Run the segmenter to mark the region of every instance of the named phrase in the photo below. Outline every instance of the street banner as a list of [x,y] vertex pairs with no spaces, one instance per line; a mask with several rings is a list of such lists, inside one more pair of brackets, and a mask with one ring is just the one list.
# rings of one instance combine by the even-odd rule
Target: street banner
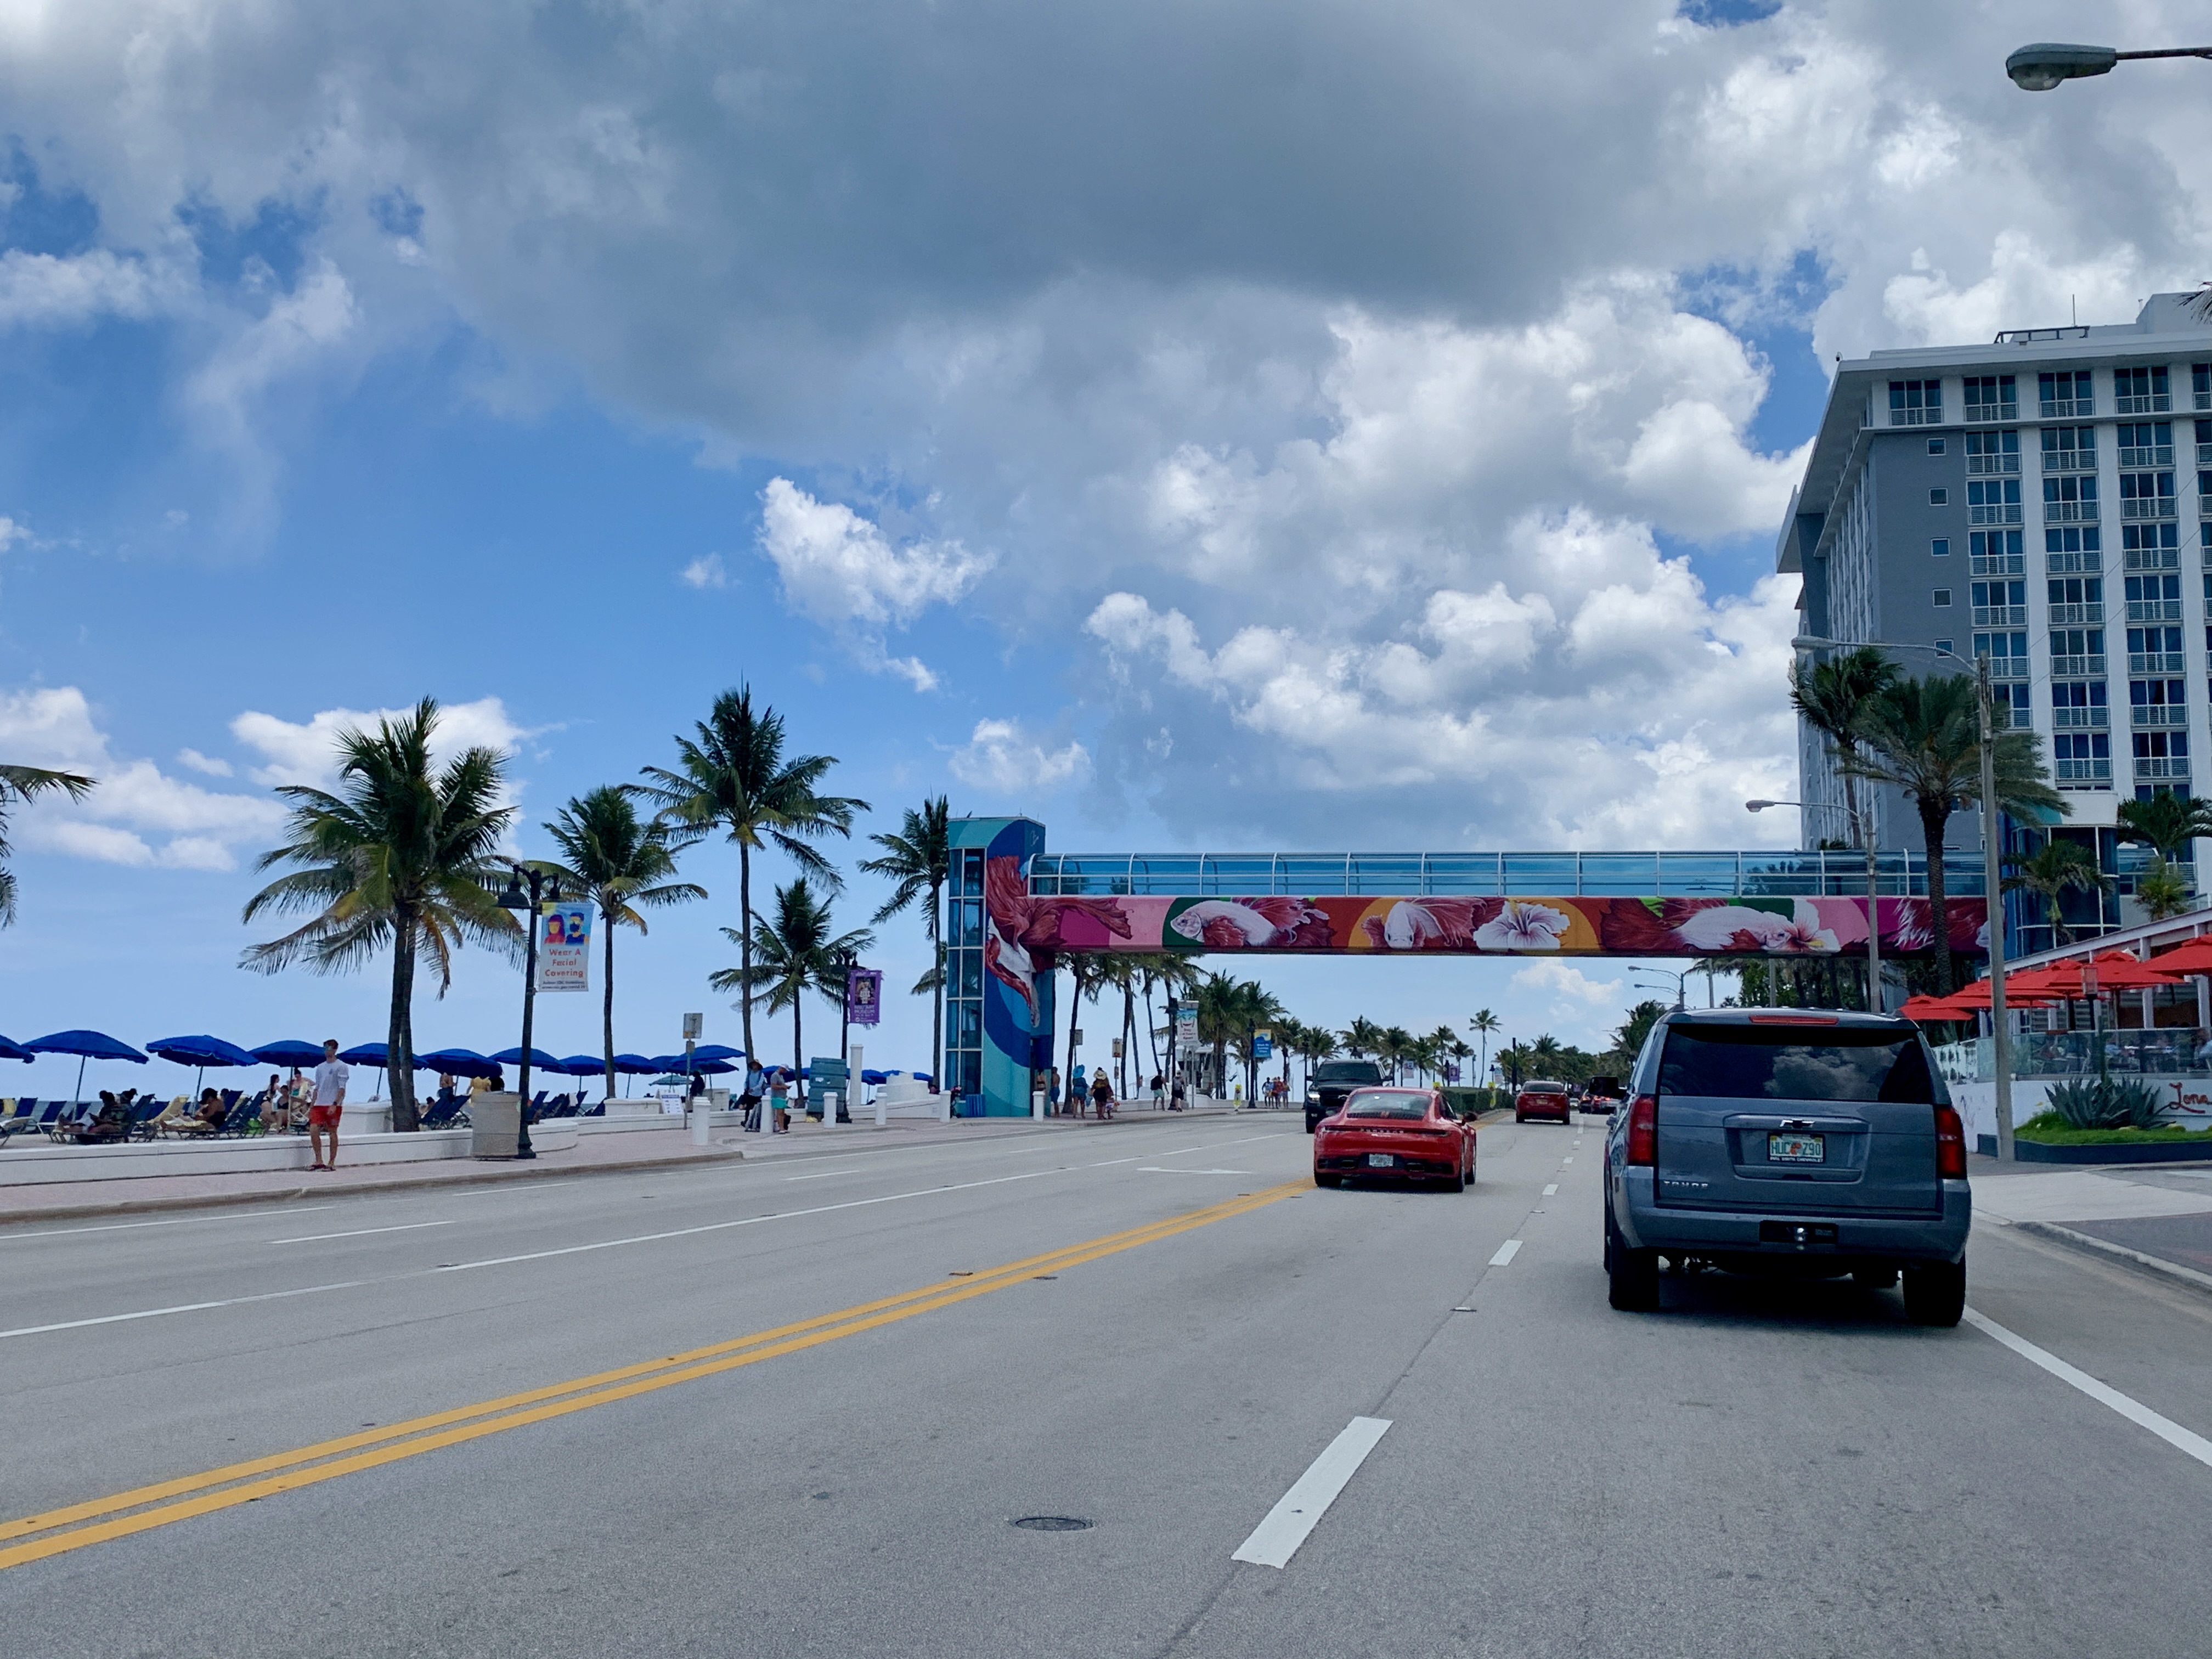
[[591,906],[587,901],[561,901],[544,903],[538,924],[537,989],[540,992],[589,991],[590,984]]
[[1196,1045],[1199,1041],[1198,1014],[1194,1006],[1185,1006],[1178,1007],[1176,1016],[1176,1041],[1180,1045]]
[[847,993],[847,1018],[851,1024],[873,1026],[879,1023],[882,977],[881,970],[855,967],[849,969]]
[[1252,1059],[1256,1061],[1264,1061],[1273,1058],[1273,1046],[1272,1031],[1268,1029],[1261,1029],[1255,1031],[1252,1041]]

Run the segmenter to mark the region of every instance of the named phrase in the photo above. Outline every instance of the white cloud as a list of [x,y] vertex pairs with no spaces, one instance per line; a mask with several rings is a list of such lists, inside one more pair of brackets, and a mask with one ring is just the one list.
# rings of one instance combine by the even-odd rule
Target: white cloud
[[29,541],[30,535],[27,526],[9,517],[0,514],[0,552],[3,552],[19,541]]
[[947,765],[954,776],[964,783],[1007,797],[1048,793],[1089,775],[1090,754],[1080,743],[1073,740],[1054,750],[1014,720],[987,719],[977,721],[968,744],[952,754]]
[[[380,720],[401,719],[413,711],[396,708],[364,711],[338,708],[319,711],[304,724],[250,710],[231,722],[232,734],[241,743],[264,756],[268,763],[249,774],[254,781],[271,786],[298,785],[329,789],[337,781],[338,734],[348,729],[373,732]],[[493,696],[463,703],[441,704],[432,746],[433,761],[441,763],[468,747],[483,745],[505,754],[530,732],[511,720],[500,697]]]
[[152,272],[143,261],[96,249],[68,258],[13,250],[0,254],[0,326],[70,326],[108,316],[142,319],[174,300],[174,284]]
[[1565,1018],[1580,1020],[1595,1008],[1619,1006],[1628,994],[1627,982],[1620,978],[1595,979],[1579,967],[1553,957],[1530,963],[1516,969],[1511,984],[1516,992],[1552,1000]]
[[728,577],[723,559],[720,554],[708,554],[694,559],[679,573],[679,580],[696,590],[723,589],[728,586]]
[[188,747],[180,750],[177,757],[179,763],[191,769],[210,775],[225,777],[233,775],[234,769],[228,761],[209,757],[192,748]]
[[150,760],[118,758],[81,690],[64,687],[0,694],[0,749],[18,763],[70,770],[95,778],[98,786],[82,802],[70,802],[48,793],[22,810],[22,845],[106,862],[205,870],[233,869],[240,844],[270,836],[282,823],[282,809],[267,797],[208,790],[170,777]]

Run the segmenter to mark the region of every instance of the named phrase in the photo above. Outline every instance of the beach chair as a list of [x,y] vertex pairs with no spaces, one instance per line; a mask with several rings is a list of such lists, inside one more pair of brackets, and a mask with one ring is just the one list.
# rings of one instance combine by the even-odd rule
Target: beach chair
[[41,1126],[51,1141],[64,1144],[82,1123],[89,1121],[92,1115],[99,1109],[100,1103],[95,1100],[88,1102],[76,1101],[61,1103],[57,1115],[45,1120]]
[[126,1138],[139,1140],[151,1140],[158,1135],[157,1121],[163,1112],[167,1109],[167,1103],[156,1096],[149,1093],[135,1103]]
[[134,1098],[110,1096],[100,1102],[97,1112],[73,1126],[69,1137],[78,1145],[120,1143],[129,1138],[136,1120],[137,1106]]
[[[0,1125],[0,1146],[4,1146],[14,1133],[40,1127],[42,1119],[40,1098],[25,1097],[17,1099],[14,1115]],[[45,1109],[48,1114],[58,1110],[59,1103],[52,1103]]]

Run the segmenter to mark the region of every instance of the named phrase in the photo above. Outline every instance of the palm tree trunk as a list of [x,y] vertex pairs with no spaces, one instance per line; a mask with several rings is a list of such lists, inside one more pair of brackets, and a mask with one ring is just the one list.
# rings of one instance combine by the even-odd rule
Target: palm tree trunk
[[387,1074],[393,1130],[402,1133],[414,1133],[420,1127],[412,1085],[411,995],[416,962],[416,929],[411,905],[397,906],[393,945],[393,973],[387,1030]]
[[605,930],[605,984],[603,996],[603,1030],[605,1089],[605,1098],[615,1098],[616,1071],[613,1018],[614,1004],[614,923],[603,905],[602,922]]
[[752,959],[752,915],[750,901],[750,848],[744,842],[739,841],[741,917],[740,947],[741,963],[740,1008],[744,1045],[749,1060],[756,1054],[751,1019]]
[[1133,977],[1125,973],[1123,979],[1124,998],[1123,1057],[1117,1069],[1118,1094],[1123,1100],[1128,1097],[1128,1064],[1133,1054],[1135,1029]]
[[1082,973],[1079,957],[1071,953],[1066,957],[1070,981],[1068,1042],[1062,1071],[1065,1082],[1064,1096],[1074,1115],[1082,1116],[1081,1103],[1073,1097],[1073,1070],[1075,1048],[1082,988]]
[[933,1089],[943,1089],[942,1064],[945,985],[944,981],[947,956],[943,939],[942,883],[933,883],[931,890],[930,935],[934,951],[935,973],[932,1026],[933,1040],[931,1075]]
[[804,1112],[808,1097],[807,1079],[799,1075],[803,1064],[802,994],[794,994],[793,1004],[793,1086],[799,1109]]
[[1948,801],[1931,801],[1923,798],[1917,804],[1923,827],[1928,867],[1928,891],[1934,949],[1936,954],[1938,996],[1948,997],[1955,988],[1949,934],[1942,854],[1946,823],[1950,810]]

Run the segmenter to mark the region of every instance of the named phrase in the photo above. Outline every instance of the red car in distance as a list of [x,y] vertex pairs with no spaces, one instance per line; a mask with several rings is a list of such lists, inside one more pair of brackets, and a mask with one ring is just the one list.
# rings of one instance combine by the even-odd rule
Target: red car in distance
[[1566,1085],[1561,1082],[1533,1080],[1522,1085],[1516,1096],[1515,1109],[1516,1123],[1525,1122],[1531,1116],[1550,1117],[1564,1124],[1571,1122],[1572,1099]]
[[1339,1187],[1355,1178],[1388,1178],[1442,1182],[1453,1190],[1464,1191],[1474,1183],[1476,1165],[1475,1126],[1457,1117],[1435,1090],[1378,1086],[1353,1090],[1337,1111],[1319,1123],[1315,1140],[1314,1179],[1318,1187]]

